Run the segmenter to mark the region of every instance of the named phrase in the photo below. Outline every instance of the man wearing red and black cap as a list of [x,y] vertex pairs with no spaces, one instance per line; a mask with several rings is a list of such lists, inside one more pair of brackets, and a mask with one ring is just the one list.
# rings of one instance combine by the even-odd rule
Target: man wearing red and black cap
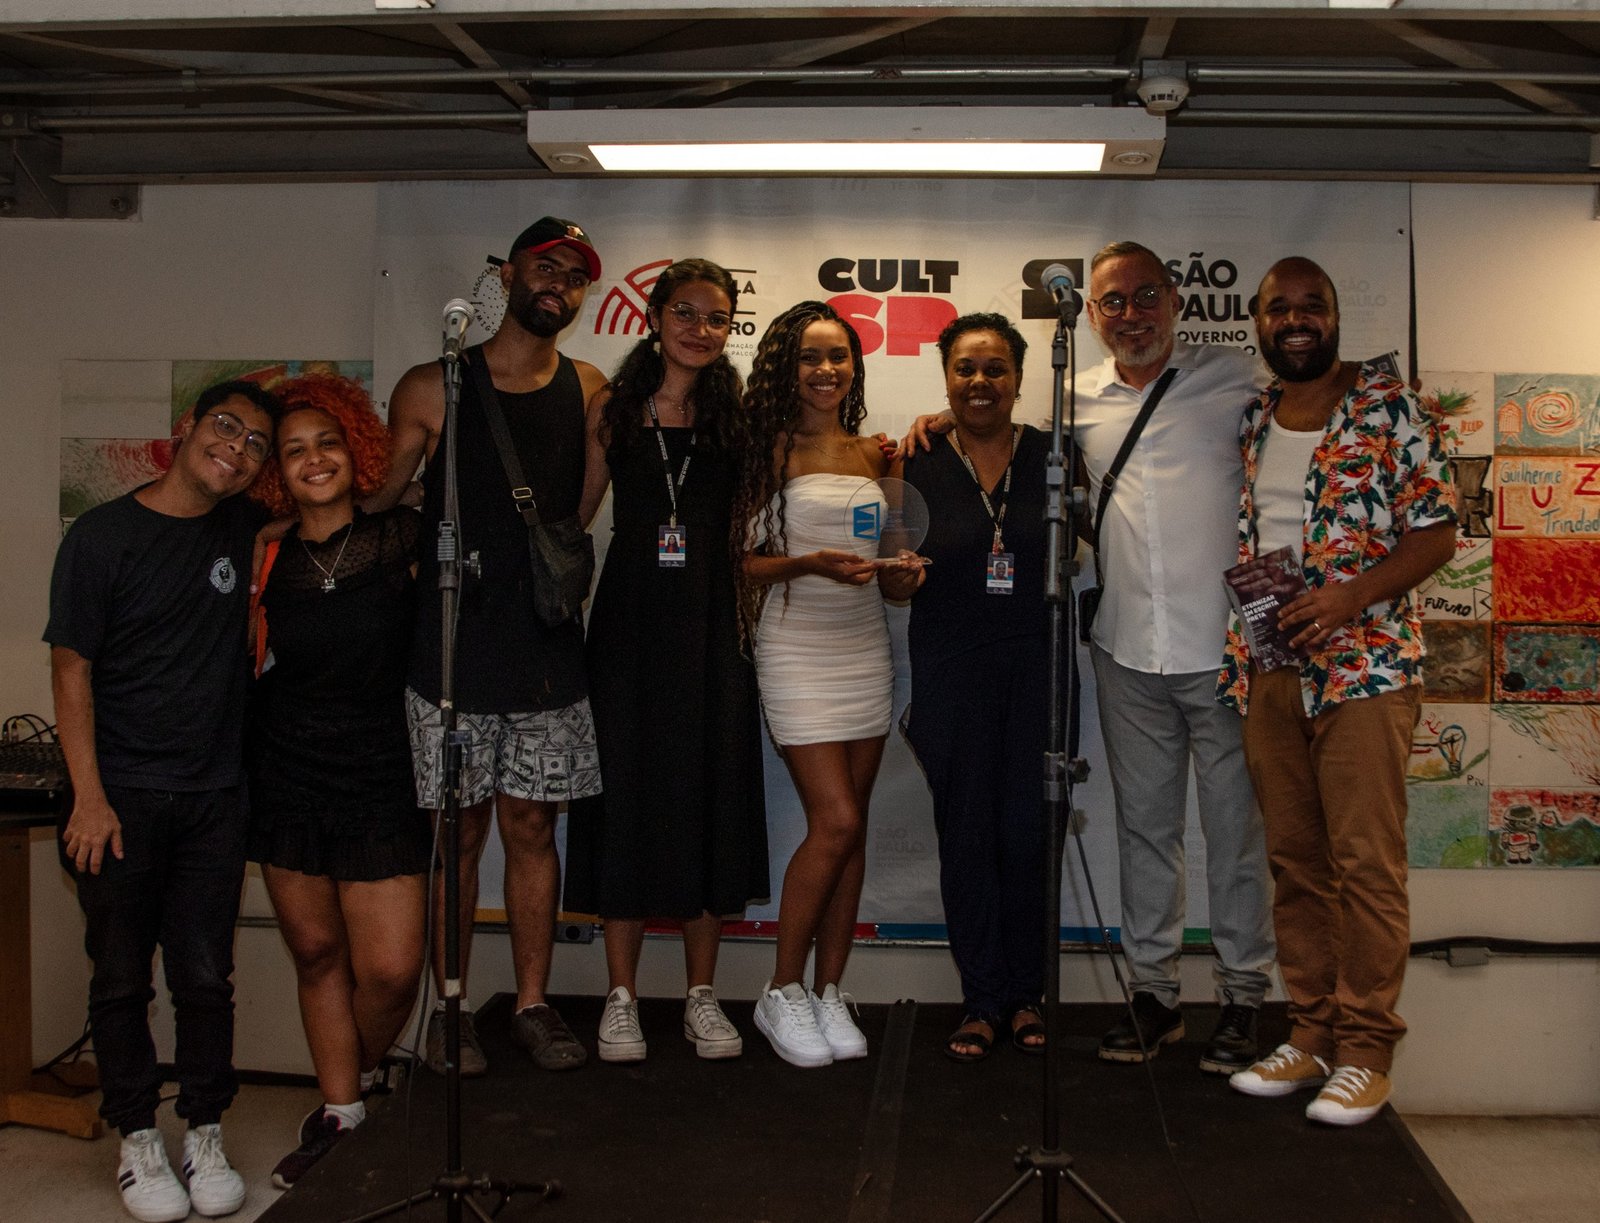
[[[562,218],[542,217],[517,236],[499,273],[508,305],[493,337],[464,353],[457,439],[461,539],[480,558],[481,576],[463,583],[457,636],[454,691],[458,729],[468,734],[461,779],[461,978],[465,982],[478,889],[478,862],[495,812],[505,855],[505,899],[518,997],[513,1033],[543,1069],[576,1069],[587,1053],[546,1000],[560,874],[554,834],[558,803],[599,793],[600,777],[584,673],[581,624],[576,618],[552,629],[534,612],[528,529],[517,511],[479,392],[485,371],[543,521],[556,521],[576,513],[584,474],[584,408],[606,380],[596,367],[559,354],[556,339],[573,322],[602,264],[583,228]],[[438,361],[415,366],[401,378],[389,402],[393,452],[386,485],[365,508],[385,508],[397,501],[423,460],[424,539],[432,538],[443,511],[444,388]],[[439,600],[420,599],[407,694],[419,804],[442,808]],[[483,1074],[487,1065],[463,996],[461,1074]],[[436,1072],[444,1069],[442,1010],[435,1010],[428,1027],[424,1059]],[[442,967],[442,880],[435,891],[435,973]],[[435,586],[437,560],[426,546],[419,565],[422,590]]]

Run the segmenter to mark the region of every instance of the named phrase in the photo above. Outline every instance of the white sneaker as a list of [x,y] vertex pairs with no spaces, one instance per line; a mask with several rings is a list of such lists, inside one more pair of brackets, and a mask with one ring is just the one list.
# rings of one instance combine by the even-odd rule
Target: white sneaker
[[737,1057],[742,1053],[742,1038],[719,1004],[710,985],[701,985],[690,990],[686,999],[683,1026],[684,1037],[695,1044],[698,1057],[705,1059],[723,1059]]
[[646,1057],[647,1047],[639,1021],[637,1001],[626,988],[618,986],[608,994],[599,1029],[598,1042],[598,1056],[603,1061],[613,1063],[626,1063],[642,1061]]
[[122,1201],[129,1214],[142,1223],[170,1223],[187,1218],[191,1200],[171,1168],[159,1130],[150,1128],[136,1131],[121,1141],[118,1180]]
[[808,996],[820,1031],[831,1050],[834,1060],[847,1060],[866,1057],[868,1052],[867,1040],[850,1015],[854,1000],[849,994],[841,994],[836,984],[828,984],[821,995],[808,991]]
[[830,1065],[834,1059],[834,1053],[819,1028],[807,991],[799,983],[791,983],[775,990],[769,981],[756,1005],[754,1018],[756,1027],[769,1041],[780,1058],[798,1067],[809,1068]]
[[228,1163],[222,1145],[220,1125],[216,1123],[189,1128],[185,1133],[183,1169],[187,1180],[190,1200],[195,1211],[205,1217],[220,1217],[236,1212],[242,1205],[246,1195],[246,1187],[240,1174]]

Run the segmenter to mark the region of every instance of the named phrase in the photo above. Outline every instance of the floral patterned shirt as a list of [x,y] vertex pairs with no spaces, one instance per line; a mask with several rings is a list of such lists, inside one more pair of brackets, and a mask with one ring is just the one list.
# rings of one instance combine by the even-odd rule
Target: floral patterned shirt
[[[1362,366],[1354,386],[1335,409],[1305,478],[1303,570],[1309,588],[1349,580],[1385,559],[1405,532],[1456,521],[1455,501],[1441,435],[1410,390],[1374,367]],[[1421,682],[1422,632],[1413,591],[1368,607],[1300,664],[1303,705],[1310,718],[1340,701],[1374,695]],[[1240,432],[1245,474],[1239,513],[1239,561],[1254,559],[1257,542],[1253,492],[1263,443],[1283,390],[1276,379],[1246,409]],[[1248,646],[1236,614],[1230,620],[1217,699],[1243,713],[1247,707],[1250,663]]]

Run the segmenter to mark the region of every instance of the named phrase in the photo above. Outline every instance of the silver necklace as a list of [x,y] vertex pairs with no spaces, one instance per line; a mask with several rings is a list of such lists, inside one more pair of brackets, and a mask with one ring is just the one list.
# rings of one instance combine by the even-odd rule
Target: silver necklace
[[336,589],[335,575],[353,531],[354,523],[349,528],[331,567],[324,567],[317,559],[303,537],[299,539],[308,558],[325,577],[320,587],[325,593],[332,592]]

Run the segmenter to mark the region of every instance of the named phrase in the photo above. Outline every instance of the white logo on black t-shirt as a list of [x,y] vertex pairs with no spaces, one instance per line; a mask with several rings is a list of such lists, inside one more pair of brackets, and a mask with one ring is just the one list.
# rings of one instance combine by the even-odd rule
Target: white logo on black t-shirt
[[210,580],[213,586],[224,595],[232,593],[236,586],[237,576],[230,558],[226,557],[221,557],[214,562],[210,572]]

